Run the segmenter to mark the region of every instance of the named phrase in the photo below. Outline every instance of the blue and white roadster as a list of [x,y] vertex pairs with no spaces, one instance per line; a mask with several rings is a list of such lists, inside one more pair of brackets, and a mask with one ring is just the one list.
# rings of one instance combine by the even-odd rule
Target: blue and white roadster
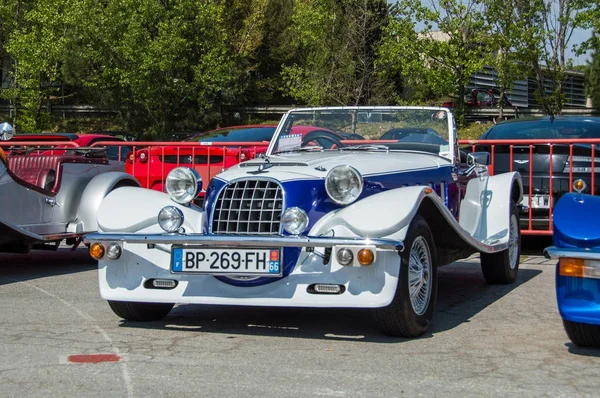
[[[414,337],[423,334],[432,322],[437,294],[437,268],[479,251],[484,276],[489,283],[511,283],[516,279],[519,265],[520,237],[517,205],[522,199],[522,185],[518,172],[488,176],[489,153],[463,153],[458,149],[453,115],[444,107],[330,107],[291,110],[282,118],[265,156],[227,169],[209,182],[202,209],[193,203],[203,183],[192,169],[177,168],[166,177],[166,194],[139,188],[122,188],[108,195],[98,211],[99,232],[85,236],[93,257],[99,259],[100,292],[117,315],[128,320],[155,320],[166,316],[176,303],[264,306],[372,308],[380,329],[388,335]],[[304,136],[289,133],[296,126],[314,126],[322,130]]]
[[[600,197],[578,193],[569,193],[561,197],[555,206],[553,214],[553,246],[546,249],[547,256],[558,259],[556,270],[556,293],[559,312],[563,321],[564,328],[570,340],[578,346],[600,348]],[[582,180],[578,180],[573,184],[576,191],[582,192],[585,188],[585,184]]]

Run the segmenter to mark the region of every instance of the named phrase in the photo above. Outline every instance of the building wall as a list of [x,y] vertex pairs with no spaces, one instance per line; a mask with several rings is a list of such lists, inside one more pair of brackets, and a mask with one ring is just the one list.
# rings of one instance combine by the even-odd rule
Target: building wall
[[[585,94],[585,78],[584,73],[576,71],[567,71],[567,78],[563,86],[563,91],[566,97],[565,107],[588,107],[588,100]],[[513,88],[509,91],[508,96],[512,103],[519,108],[538,107],[534,94],[536,87],[534,79],[529,78],[522,80],[518,80],[513,83]],[[473,74],[467,87],[469,89],[491,89],[497,87],[494,80],[497,74],[495,70],[491,67],[484,67],[483,71]],[[549,78],[546,83],[546,93],[551,94],[551,84]]]

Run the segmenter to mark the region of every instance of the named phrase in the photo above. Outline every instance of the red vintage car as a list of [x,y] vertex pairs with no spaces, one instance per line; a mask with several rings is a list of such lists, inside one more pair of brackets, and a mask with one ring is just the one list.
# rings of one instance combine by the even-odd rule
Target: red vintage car
[[[216,129],[190,137],[177,144],[162,145],[136,149],[128,154],[126,164],[126,171],[137,179],[143,187],[163,191],[165,178],[171,170],[179,166],[185,166],[195,169],[200,175],[203,181],[207,182],[220,172],[243,161],[255,158],[259,154],[265,153],[277,126],[273,125],[243,125]],[[341,146],[341,139],[349,139],[353,137],[344,137],[331,131],[311,126],[296,126],[291,133],[303,136],[303,145],[317,145],[327,148],[334,146]]]

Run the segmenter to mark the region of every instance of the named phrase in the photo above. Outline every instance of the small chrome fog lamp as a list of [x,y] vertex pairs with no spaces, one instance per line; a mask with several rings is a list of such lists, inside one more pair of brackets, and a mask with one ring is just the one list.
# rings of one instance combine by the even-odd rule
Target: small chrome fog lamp
[[293,235],[298,235],[305,231],[308,225],[309,220],[307,215],[305,211],[297,207],[292,207],[287,209],[284,213],[281,218],[281,222],[285,230],[289,233]]
[[354,257],[352,251],[346,248],[342,248],[337,251],[336,255],[338,263],[343,266],[347,266],[352,264]]
[[184,220],[184,215],[182,211],[178,208],[174,206],[166,206],[159,211],[158,218],[158,222],[161,228],[168,233],[172,233],[178,231],[183,224]]
[[107,249],[106,251],[106,255],[109,259],[114,260],[118,259],[121,255],[122,251],[120,246],[119,245],[115,243],[110,243],[112,244],[109,244]]

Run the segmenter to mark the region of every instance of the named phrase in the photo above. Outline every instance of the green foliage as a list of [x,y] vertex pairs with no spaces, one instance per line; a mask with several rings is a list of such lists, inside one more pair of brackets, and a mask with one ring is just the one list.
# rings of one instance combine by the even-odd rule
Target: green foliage
[[51,122],[51,115],[43,109],[46,101],[51,95],[55,95],[62,79],[60,64],[63,46],[65,41],[64,30],[72,22],[68,0],[36,0],[27,2],[16,1],[3,3],[0,14],[12,29],[9,33],[3,30],[2,34],[8,39],[4,50],[16,60],[14,70],[14,84],[9,89],[2,91],[2,96],[21,105],[22,109],[14,121],[16,128],[23,132],[38,132],[48,126]]
[[458,129],[457,135],[459,140],[475,140],[479,139],[484,132],[495,124],[491,122],[486,123],[475,123],[467,124],[462,127]]
[[[471,74],[481,69],[486,62],[488,54],[482,43],[485,43],[486,35],[485,23],[480,5],[475,1],[464,1],[443,0],[429,6],[423,4],[418,0],[399,0],[394,10],[394,20],[387,31],[385,44],[382,48],[385,53],[382,57],[390,65],[392,60],[396,61],[398,69],[409,85],[414,88],[410,95],[418,101],[433,97],[437,97],[454,94],[458,106],[455,111],[459,125],[463,123],[464,107],[463,95]],[[416,25],[424,27],[417,33]]]
[[600,47],[594,50],[586,72],[587,90],[587,94],[591,99],[593,108],[600,109]]
[[392,97],[390,90],[386,90],[390,85],[383,74],[378,74],[377,51],[380,44],[383,29],[388,21],[387,13],[388,5],[384,0],[349,0],[342,2],[331,0],[306,0],[295,2],[289,28],[283,33],[290,56],[282,68],[283,90],[292,98],[308,105],[353,105],[375,103],[389,103]]
[[[0,95],[18,107],[13,121],[20,133],[47,130],[56,124],[47,110],[49,104],[70,100],[118,110],[110,122],[132,131],[143,131],[152,136],[175,131],[201,130],[238,121],[223,114],[226,107],[276,104],[325,105],[381,104],[430,105],[447,96],[455,97],[457,120],[462,124],[464,89],[471,75],[486,66],[493,66],[498,74],[496,82],[501,91],[509,90],[514,80],[528,76],[535,78],[538,102],[550,113],[559,112],[564,101],[562,86],[568,61],[563,57],[573,28],[600,29],[600,11],[596,0],[526,0],[399,0],[394,2],[382,0],[3,0],[0,4],[0,65],[11,72]],[[576,47],[579,52],[596,49],[588,73],[589,91],[598,107],[598,34]],[[59,126],[86,129],[85,123]],[[67,86],[68,97],[61,97],[63,84]],[[552,83],[549,87],[543,79],[549,77]]]
[[156,0],[137,1],[131,0],[100,2],[93,0],[77,0],[77,27],[68,38],[67,48],[81,55],[65,62],[65,70],[70,83],[80,85],[97,94],[97,100],[109,107],[119,109],[126,115],[132,129],[145,128],[156,133],[185,128],[187,123],[201,123],[215,111],[215,104],[223,97],[235,91],[235,70],[223,29],[224,6],[210,1],[178,0],[167,2]]

